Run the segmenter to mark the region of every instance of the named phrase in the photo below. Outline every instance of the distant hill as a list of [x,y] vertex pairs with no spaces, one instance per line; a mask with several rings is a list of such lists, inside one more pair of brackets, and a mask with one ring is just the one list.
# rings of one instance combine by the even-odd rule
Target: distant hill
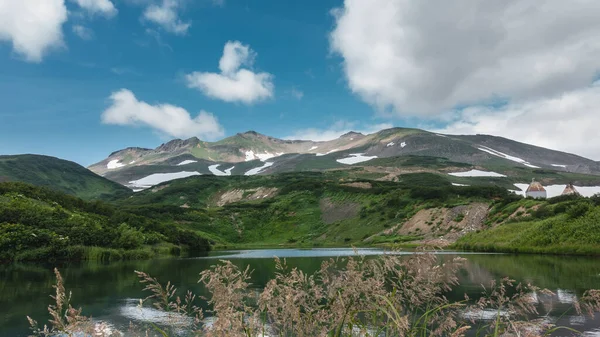
[[94,173],[76,163],[48,156],[25,154],[27,155],[8,155],[0,156],[0,182],[12,181],[17,182],[23,182],[39,186],[43,186],[88,200],[93,199],[106,199],[125,195],[131,193],[129,189],[119,184],[109,180]]
[[[194,137],[186,140],[173,140],[154,149],[133,147],[114,152],[107,158],[89,167],[93,172],[134,189],[143,189],[165,181],[195,175],[261,175],[288,172],[321,171],[336,169],[362,169],[367,172],[406,173],[408,167],[412,170],[441,170],[441,166],[431,167],[431,157],[444,162],[442,173],[452,170],[487,169],[515,178],[523,184],[525,178],[538,177],[543,174],[590,175],[600,176],[600,163],[572,154],[543,148],[499,137],[485,135],[459,136],[438,134],[419,129],[403,128],[393,128],[367,135],[351,132],[331,141],[319,142],[300,140],[284,140],[271,137],[252,131],[235,135],[216,142],[204,142]],[[424,166],[413,165],[420,160],[409,159],[412,165],[406,167],[404,158],[424,157]]]

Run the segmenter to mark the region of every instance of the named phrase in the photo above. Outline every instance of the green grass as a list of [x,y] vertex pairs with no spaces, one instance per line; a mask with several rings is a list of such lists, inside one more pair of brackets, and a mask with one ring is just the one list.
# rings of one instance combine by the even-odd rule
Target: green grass
[[368,161],[365,165],[373,166],[396,167],[418,167],[436,169],[451,167],[469,168],[473,166],[471,164],[455,162],[448,160],[450,159],[445,158],[426,156],[421,156],[409,155],[407,156],[403,156],[383,158],[378,158]]
[[[543,204],[539,210],[523,221],[505,223],[489,229],[467,235],[456,242],[455,247],[461,249],[494,252],[569,254],[588,255],[600,255],[600,206],[592,206],[588,201],[583,200],[578,202],[566,202],[554,204]],[[512,206],[511,210],[518,206],[522,206],[523,202]]]
[[[121,209],[196,231],[218,245],[238,246],[249,245],[275,246],[284,245],[308,246],[317,245],[360,245],[367,238],[407,220],[422,208],[467,204],[473,201],[486,201],[492,196],[509,196],[504,189],[493,187],[469,188],[452,187],[445,175],[423,173],[403,175],[400,182],[375,181],[362,178],[352,178],[360,170],[353,169],[343,171],[309,172],[247,177],[241,176],[222,177],[206,176],[194,177],[168,182],[154,189],[141,192],[119,202]],[[278,189],[273,197],[256,200],[244,200],[218,207],[217,202],[223,193],[233,190],[247,191],[261,187]],[[371,188],[363,188],[348,186],[352,182],[368,182]],[[327,214],[323,214],[322,202],[333,204]],[[381,239],[382,243],[405,240],[395,237]],[[247,197],[254,192],[241,193]],[[190,208],[180,208],[185,203]]]
[[209,241],[197,232],[185,229],[172,222],[163,222],[144,214],[134,214],[102,202],[89,202],[58,192],[21,183],[0,182],[0,262],[24,261],[142,259],[162,255],[180,255],[188,250],[205,251],[209,249]]

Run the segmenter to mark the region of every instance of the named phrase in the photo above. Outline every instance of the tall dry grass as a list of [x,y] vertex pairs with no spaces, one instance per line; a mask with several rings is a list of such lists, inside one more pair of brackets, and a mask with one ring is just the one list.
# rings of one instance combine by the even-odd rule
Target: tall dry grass
[[[251,271],[247,268],[243,270],[225,260],[200,273],[199,282],[205,286],[209,295],[204,299],[189,292],[182,298],[177,296],[177,290],[170,282],[163,286],[158,280],[143,272],[136,272],[149,295],[140,302],[140,306],[149,305],[159,310],[174,314],[170,325],[144,327],[132,325],[126,333],[111,331],[107,335],[166,336],[186,334],[194,336],[220,337],[289,336],[397,336],[418,337],[441,336],[464,336],[469,331],[479,336],[545,336],[561,328],[540,320],[529,320],[537,314],[531,294],[549,294],[546,290],[504,279],[483,287],[482,297],[477,300],[450,301],[443,295],[458,285],[457,271],[465,260],[458,258],[442,264],[434,254],[418,253],[409,257],[391,254],[369,259],[360,256],[326,260],[314,274],[307,274],[296,268],[288,267],[285,260],[275,259],[277,272],[261,292],[250,290]],[[35,336],[75,335],[80,336],[103,336],[102,331],[78,310],[72,308],[60,275],[56,270],[57,282],[55,304],[49,307],[50,324],[39,329],[36,322],[29,318]],[[591,315],[600,310],[600,290],[589,290],[573,307],[578,313]],[[476,320],[477,315],[465,314],[495,311],[495,318],[484,324]],[[201,311],[200,306],[211,308],[206,312]]]

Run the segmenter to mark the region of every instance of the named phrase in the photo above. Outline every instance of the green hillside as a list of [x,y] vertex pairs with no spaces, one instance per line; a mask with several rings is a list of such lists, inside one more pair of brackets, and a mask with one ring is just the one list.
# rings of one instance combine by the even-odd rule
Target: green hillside
[[546,201],[541,201],[526,199],[510,203],[497,202],[492,209],[488,218],[487,228],[481,231],[468,234],[456,242],[455,248],[470,250],[496,252],[573,254],[600,254],[600,194],[590,198],[581,198],[566,196],[553,198]]
[[39,155],[6,155],[0,157],[0,182],[7,181],[23,182],[39,186],[43,186],[88,200],[95,199],[108,199],[120,196],[130,195],[131,191],[127,188],[119,184],[100,176],[73,162],[52,157]]
[[[423,208],[463,205],[476,201],[487,202],[492,198],[510,198],[508,191],[499,187],[454,187],[445,176],[427,173],[407,174],[398,182],[376,181],[352,177],[352,171],[330,171],[326,172],[289,173],[270,176],[239,176],[223,177],[207,176],[193,177],[167,182],[118,202],[122,210],[138,214],[143,214],[162,221],[174,221],[184,227],[202,233],[223,244],[300,245],[333,245],[364,244],[364,240],[404,222]],[[419,240],[419,234],[414,232],[414,236],[382,235],[369,243]]]
[[55,259],[77,260],[86,259],[104,260],[148,258],[159,255],[179,254],[183,251],[205,251],[209,249],[208,241],[192,231],[182,229],[173,223],[161,222],[145,216],[128,213],[103,202],[88,202],[63,193],[22,183],[0,182],[0,261],[47,261]]

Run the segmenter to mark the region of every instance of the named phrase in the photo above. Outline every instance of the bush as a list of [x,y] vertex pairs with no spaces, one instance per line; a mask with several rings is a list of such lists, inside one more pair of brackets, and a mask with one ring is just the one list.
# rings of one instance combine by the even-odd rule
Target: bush
[[132,228],[126,224],[121,224],[118,228],[119,237],[116,242],[116,248],[132,249],[136,249],[140,247],[144,244],[145,238],[143,233],[134,228]]
[[584,202],[580,202],[576,204],[575,204],[568,208],[567,213],[569,217],[569,218],[573,219],[581,217],[585,215],[590,211],[591,207],[590,203]]

